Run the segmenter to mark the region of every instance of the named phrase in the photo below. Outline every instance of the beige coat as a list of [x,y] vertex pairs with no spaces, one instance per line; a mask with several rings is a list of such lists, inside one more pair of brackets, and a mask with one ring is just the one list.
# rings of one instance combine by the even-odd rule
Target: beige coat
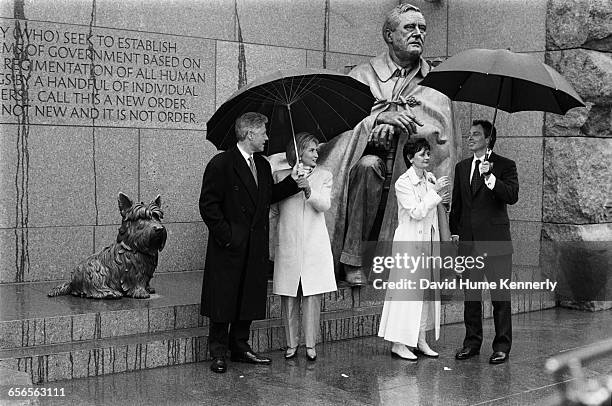
[[[432,182],[436,182],[433,173],[427,172],[427,181],[418,178],[412,167],[399,177],[395,185],[398,207],[398,226],[395,232],[393,242],[393,253],[418,257],[424,254],[428,256],[440,256],[439,243],[440,239],[437,206],[441,201],[440,196],[434,191]],[[387,290],[378,335],[389,341],[399,342],[409,346],[416,346],[420,327],[423,305],[429,306],[429,316],[425,330],[435,329],[435,338],[439,339],[441,306],[438,291],[424,301],[422,290]],[[389,281],[397,282],[404,278],[415,281],[417,285],[420,278],[439,281],[439,269],[420,267],[413,274],[404,269],[391,268]]]
[[[274,244],[274,274],[273,293],[281,295],[296,297],[300,280],[302,284],[303,295],[308,296],[337,290],[334,273],[333,260],[329,235],[325,222],[324,212],[330,208],[331,202],[332,174],[328,171],[317,166],[308,178],[312,192],[310,198],[306,199],[304,193],[299,193],[288,198],[271,207],[271,214],[278,224]],[[282,170],[274,174],[275,180],[283,179],[291,170]]]

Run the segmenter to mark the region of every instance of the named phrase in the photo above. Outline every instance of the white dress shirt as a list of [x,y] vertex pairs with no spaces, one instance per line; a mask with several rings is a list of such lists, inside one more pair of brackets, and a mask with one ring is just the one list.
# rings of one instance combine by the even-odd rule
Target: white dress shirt
[[[476,160],[479,160],[481,165],[484,161],[485,157],[485,155],[478,157],[474,154],[471,166],[470,173],[470,185],[471,183],[473,174],[476,162]],[[495,186],[496,180],[495,176],[491,173],[489,176],[484,178],[484,182],[487,187],[491,190],[493,190],[494,186]],[[479,172],[482,176],[483,171],[479,165]]]

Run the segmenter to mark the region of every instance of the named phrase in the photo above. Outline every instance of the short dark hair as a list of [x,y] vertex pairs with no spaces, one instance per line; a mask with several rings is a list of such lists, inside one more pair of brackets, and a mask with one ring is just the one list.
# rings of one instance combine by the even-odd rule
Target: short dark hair
[[294,167],[297,162],[297,159],[295,150],[297,145],[298,154],[301,156],[305,149],[307,145],[311,142],[315,142],[315,146],[319,144],[318,139],[313,134],[306,132],[301,132],[295,135],[295,145],[294,145],[293,139],[287,144],[286,149],[286,157],[288,162],[291,167]]
[[249,130],[253,130],[259,127],[264,126],[268,122],[268,118],[264,115],[260,113],[254,112],[246,112],[237,118],[235,122],[235,134],[238,141],[242,141],[246,139]]
[[496,140],[496,128],[492,123],[487,120],[475,120],[472,122],[472,126],[476,126],[480,125],[483,129],[483,131],[485,138],[489,138],[488,148],[493,150]]
[[411,139],[407,141],[403,148],[403,158],[407,168],[410,168],[412,165],[410,161],[415,155],[418,152],[422,150],[431,151],[431,146],[425,138],[418,138],[416,139]]

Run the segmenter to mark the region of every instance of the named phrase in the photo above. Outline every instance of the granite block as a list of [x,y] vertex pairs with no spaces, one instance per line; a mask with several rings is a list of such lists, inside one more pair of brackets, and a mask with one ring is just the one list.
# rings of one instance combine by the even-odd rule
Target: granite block
[[547,28],[546,44],[548,49],[576,48],[580,47],[610,51],[610,34],[612,30],[612,23],[609,17],[610,4],[606,1],[553,0],[549,2],[548,8],[546,30]]
[[612,161],[612,138],[546,137],[544,143],[543,218],[544,222],[574,224],[604,223],[609,220],[609,214],[606,208],[610,201],[610,193],[609,186],[612,179],[612,166],[608,163]]
[[195,305],[177,306],[175,308],[175,329],[190,328],[199,327],[200,319],[199,315],[200,305],[198,304],[193,304]]
[[518,265],[529,265],[538,266],[540,257],[540,239],[542,224],[541,222],[533,221],[535,222],[528,221],[512,220],[510,223],[510,228],[514,251],[513,260],[513,264]]
[[[146,7],[129,2],[114,0],[108,0],[97,3],[96,16],[96,26],[102,26],[120,28],[131,30],[155,32],[170,34],[212,38],[230,40],[234,39],[234,0],[208,0],[203,2],[196,0],[184,0],[177,2],[169,2],[162,0],[146,0]],[[90,11],[91,3],[85,9]]]
[[23,325],[21,320],[12,320],[10,321],[6,321],[0,322],[0,349],[4,349],[20,347],[23,345]]
[[384,0],[373,2],[362,0],[356,1],[338,0],[330,0],[329,5],[330,9],[329,18],[329,51],[375,56],[385,50],[386,46],[382,37],[381,30],[386,14],[397,5],[398,1]]
[[[268,319],[277,318],[281,318],[281,297],[277,295],[271,295],[273,296],[268,296],[267,301],[266,315]],[[323,305],[322,308],[323,310]]]
[[300,68],[306,66],[306,50],[250,44],[243,44],[243,55],[241,56],[239,43],[233,42],[217,41],[216,54],[216,91],[215,104],[218,108],[222,104],[235,92],[242,86],[256,78],[270,73],[275,70],[282,69]]
[[96,330],[96,314],[92,313],[87,313],[83,314],[76,314],[71,316],[72,320],[71,333],[71,341],[77,341],[90,340],[96,338],[95,334],[97,330],[99,334],[99,330],[100,329]]
[[144,333],[148,331],[148,313],[147,309],[133,309],[129,310],[124,310],[101,313],[101,337],[112,337],[135,334]]
[[487,48],[491,49],[508,48],[516,52],[545,51],[546,19],[547,0],[519,0],[515,1],[495,0],[485,2],[474,0],[458,1],[449,2],[448,18],[448,29],[449,45],[449,54],[453,55],[464,50],[474,48]]
[[[91,130],[95,139],[95,160],[96,188],[95,192],[96,224],[108,225],[109,224],[121,224],[121,217],[118,206],[118,193],[122,192],[136,202],[140,202],[139,191],[139,175],[138,130],[134,129],[110,128],[96,128]],[[147,197],[152,200],[155,196]]]
[[[89,0],[59,0],[51,2],[22,2],[24,13],[28,20],[35,20],[54,21],[61,23],[87,25],[90,23],[91,19],[92,6],[93,2]],[[3,4],[15,7],[18,0],[3,2]],[[10,18],[14,17],[13,11],[7,15],[3,15]]]
[[[324,49],[325,8],[326,0],[314,0],[306,2],[298,2],[290,0],[242,0],[237,3],[237,13],[236,30],[240,29],[244,42],[309,49]],[[233,40],[239,40],[235,36]],[[330,14],[334,11],[329,9]]]
[[18,276],[17,280],[30,281],[38,281],[68,279],[74,267],[92,253],[93,228],[88,226],[80,227],[55,227],[33,228],[27,232],[28,245],[24,246],[29,262],[29,269],[23,269],[22,274]]
[[165,341],[158,341],[151,343],[147,343],[145,347],[146,355],[145,359],[146,363],[145,368],[153,368],[163,366],[167,366],[169,361],[168,356],[168,348],[170,343]]
[[8,228],[21,226],[23,217],[17,215],[19,208],[25,206],[21,201],[17,207],[18,200],[17,196],[24,196],[25,188],[21,183],[21,179],[26,179],[22,176],[24,171],[21,167],[22,158],[26,155],[27,148],[23,147],[17,148],[16,144],[17,136],[21,133],[20,126],[5,124],[0,126],[0,190],[3,190],[0,194],[0,228]]
[[[454,116],[456,124],[460,133],[455,136],[460,137],[467,137],[473,121],[472,115],[473,105],[472,103],[462,102],[453,102]],[[461,150],[465,152],[465,149]]]
[[[160,254],[157,272],[169,272],[191,270],[200,270],[204,269],[208,234],[208,230],[202,221],[192,223],[171,223],[165,224],[168,233],[168,237],[166,246]],[[201,289],[201,286],[191,286],[192,289]]]
[[[28,28],[48,33],[50,38],[31,37],[30,44],[42,46],[40,51],[34,56],[43,68],[36,69],[25,85],[28,92],[28,108],[23,112],[19,105],[23,104],[23,100],[16,99],[11,101],[12,115],[4,114],[1,121],[14,122],[21,116],[29,124],[63,125],[88,127],[103,126],[135,128],[203,129],[214,108],[215,68],[214,63],[215,47],[214,40],[182,36],[171,36],[150,32],[144,33],[131,30],[126,31],[85,25],[67,25],[41,21],[28,21]],[[16,73],[25,74],[26,65],[12,64],[11,69]],[[64,68],[64,62],[70,62],[79,68]],[[86,42],[91,34],[91,43]]]
[[307,50],[306,57],[306,67],[311,68],[324,68],[346,74],[355,66],[363,63],[367,63],[371,58],[371,56],[358,55],[345,53],[327,52],[312,50]]
[[457,323],[463,321],[463,301],[451,301],[442,305],[441,314],[441,324],[446,324]]
[[28,198],[18,209],[26,211],[28,218],[27,226],[33,227],[84,225],[91,225],[95,223],[94,185],[95,181],[92,156],[93,152],[93,137],[90,129],[77,127],[31,126],[28,138],[27,151],[29,158],[29,169],[26,173],[28,183],[26,191]]
[[517,203],[508,207],[509,216],[511,220],[542,221],[542,215],[542,138],[503,138],[499,137],[495,145],[494,151],[502,155],[515,161],[517,168],[519,184],[519,199]]
[[171,330],[175,329],[175,307],[163,307],[159,308],[149,308],[149,321],[148,332],[155,332]]
[[38,361],[38,377],[37,381],[38,383],[62,380],[67,379],[71,379],[72,373],[72,363],[70,357],[70,353],[63,353],[59,354],[53,354],[37,357]]
[[140,138],[140,160],[139,164],[140,196],[139,200],[147,202],[154,200],[157,195],[161,195],[165,222],[192,222],[201,220],[197,204],[201,188],[201,182],[205,165],[216,152],[210,143],[204,142],[206,134],[202,131],[175,131],[171,133],[167,130],[142,130]]
[[350,288],[341,288],[336,291],[323,294],[322,299],[321,307],[323,312],[333,311],[338,310],[344,310],[351,309],[354,305],[353,300],[353,296],[352,292]]
[[61,317],[44,318],[44,344],[53,344],[70,342],[72,339],[72,320],[71,316],[59,316]]

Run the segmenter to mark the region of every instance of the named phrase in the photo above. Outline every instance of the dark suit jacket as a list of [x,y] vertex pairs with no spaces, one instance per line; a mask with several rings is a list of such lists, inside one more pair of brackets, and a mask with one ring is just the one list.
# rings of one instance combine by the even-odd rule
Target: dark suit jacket
[[209,317],[216,322],[226,322],[236,320],[252,320],[266,318],[267,285],[269,252],[269,210],[270,204],[299,192],[296,182],[289,176],[279,183],[274,184],[269,163],[263,156],[255,155],[254,159],[257,170],[258,182],[257,186],[248,165],[236,146],[213,157],[205,169],[199,203],[200,213],[209,231],[204,278],[202,293],[201,314]]
[[512,205],[518,201],[519,185],[515,162],[492,152],[488,160],[493,163],[492,173],[496,178],[495,187],[491,191],[482,181],[476,193],[472,193],[470,186],[470,171],[473,157],[461,161],[456,165],[451,208],[449,222],[451,233],[459,236],[460,242],[460,255],[468,255],[473,247],[479,255],[485,252],[489,255],[504,255],[513,253],[511,240],[509,219],[507,212],[507,205]]

